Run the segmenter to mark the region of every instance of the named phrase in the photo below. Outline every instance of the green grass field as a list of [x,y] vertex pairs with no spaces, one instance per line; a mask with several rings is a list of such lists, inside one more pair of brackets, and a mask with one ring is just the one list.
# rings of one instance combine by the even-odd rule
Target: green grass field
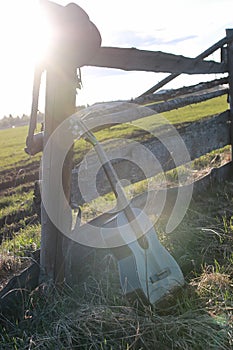
[[[156,229],[161,242],[173,255],[181,267],[185,277],[185,286],[156,306],[150,306],[134,301],[130,301],[123,296],[120,288],[116,262],[110,255],[104,256],[103,252],[97,251],[95,256],[81,267],[87,277],[72,289],[68,286],[61,291],[52,286],[42,286],[27,295],[24,299],[23,309],[19,320],[6,320],[0,327],[0,350],[55,349],[138,350],[142,349],[181,350],[229,350],[233,344],[233,183],[230,181],[209,189],[207,193],[194,197],[182,223],[170,234],[165,234],[163,219],[157,224]],[[9,277],[27,265],[28,256],[40,246],[40,227],[33,205],[33,185],[36,178],[41,154],[31,158],[24,151],[27,127],[20,127],[14,129],[0,130],[0,159],[1,163],[0,176],[0,283],[3,287]],[[222,112],[227,109],[226,95],[218,98],[162,114],[173,124],[193,121]],[[130,124],[120,125],[96,133],[97,139],[102,140],[126,137],[140,137],[139,129]],[[226,151],[218,151],[194,162],[193,169],[198,171],[208,166],[215,156]],[[80,160],[89,147],[82,139],[75,144],[75,163]],[[153,128],[157,125],[156,115],[140,121],[143,128]],[[145,185],[141,183],[134,186],[133,195],[144,192]],[[105,206],[113,197],[109,195],[100,199],[99,205]],[[94,214],[86,204],[85,220],[90,219]],[[167,175],[171,182],[176,176],[175,172]]]
[[[40,155],[32,157],[28,156],[24,151],[26,137],[28,128],[25,126],[16,128],[4,130],[0,130],[0,158],[1,170],[11,170],[24,162],[24,165],[33,163],[40,159]],[[185,107],[164,113],[161,115],[173,124],[176,124],[195,121],[205,117],[220,113],[226,110],[228,106],[225,95],[214,99],[197,104]],[[100,141],[103,140],[112,139],[121,137],[122,138],[129,136],[133,137],[134,134],[138,135],[138,128],[134,127],[131,123],[126,123],[128,124],[119,125],[97,132],[96,136]],[[157,124],[156,115],[153,115],[137,122],[138,127],[141,126],[146,129],[153,129]],[[82,139],[79,143],[76,143],[75,154],[75,159],[81,159],[83,153],[87,151],[88,147]]]
[[4,130],[0,130],[0,145],[1,149],[0,156],[0,162],[1,166],[0,170],[10,170],[22,164],[29,164],[39,159],[38,156],[33,158],[27,155],[24,151],[25,144],[28,127],[26,125],[21,127],[13,128]]

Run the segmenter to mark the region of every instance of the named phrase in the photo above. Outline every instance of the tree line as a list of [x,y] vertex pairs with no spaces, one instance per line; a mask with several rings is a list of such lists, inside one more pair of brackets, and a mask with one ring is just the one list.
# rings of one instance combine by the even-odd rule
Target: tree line
[[[27,125],[29,124],[30,116],[23,114],[20,118],[20,116],[13,117],[12,114],[9,114],[9,116],[5,116],[1,119],[0,120],[0,129],[3,129],[16,127],[20,126]],[[37,119],[39,123],[42,123],[44,119],[44,114],[40,112],[38,112]]]

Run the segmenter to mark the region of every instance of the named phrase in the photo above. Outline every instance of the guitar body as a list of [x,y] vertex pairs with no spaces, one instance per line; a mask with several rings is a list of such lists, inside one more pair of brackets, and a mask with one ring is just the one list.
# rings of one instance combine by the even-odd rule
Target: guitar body
[[173,290],[174,288],[182,286],[184,283],[184,278],[181,269],[175,260],[170,254],[162,245],[158,239],[157,235],[148,217],[139,209],[134,208],[133,210],[140,226],[145,234],[147,242],[147,247],[145,250],[135,237],[135,235],[123,211],[119,213],[117,219],[117,226],[121,235],[131,252],[132,253],[119,259],[118,260],[118,264],[121,286],[125,295],[130,294],[138,291],[142,292],[148,301],[152,304],[158,301]]

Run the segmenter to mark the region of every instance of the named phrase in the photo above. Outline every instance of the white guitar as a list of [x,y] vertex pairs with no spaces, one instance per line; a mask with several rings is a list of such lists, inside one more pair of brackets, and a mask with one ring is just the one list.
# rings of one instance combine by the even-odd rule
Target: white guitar
[[177,287],[184,285],[184,278],[180,268],[176,261],[162,245],[159,241],[153,226],[146,214],[141,210],[137,208],[132,208],[119,181],[116,173],[111,163],[108,159],[102,147],[96,138],[87,128],[80,118],[77,123],[81,128],[84,133],[83,137],[92,144],[96,152],[114,193],[117,199],[118,207],[120,208],[116,218],[118,230],[121,237],[126,246],[116,248],[112,249],[118,261],[118,264],[121,286],[125,295],[129,295],[132,293],[142,292],[144,297],[152,304],[158,301]]

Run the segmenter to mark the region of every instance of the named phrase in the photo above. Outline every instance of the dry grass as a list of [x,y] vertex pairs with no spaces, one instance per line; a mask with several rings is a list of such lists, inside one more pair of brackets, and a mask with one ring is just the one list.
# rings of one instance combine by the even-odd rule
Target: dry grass
[[219,350],[229,350],[233,345],[233,211],[232,206],[233,182],[226,182],[225,184],[211,189],[206,194],[194,198],[185,218],[178,228],[170,235],[164,235],[162,224],[157,230],[163,242],[176,258],[183,270],[186,280],[186,286],[155,306],[150,306],[143,304],[139,297],[135,300],[128,300],[121,293],[116,263],[110,255],[98,254],[85,279],[72,289],[68,286],[61,291],[52,286],[42,285],[25,298],[22,310],[22,317],[16,321],[12,320],[5,321],[4,326],[0,326],[1,349],[106,349],[125,349],[155,349],[204,350],[208,349]]
[[143,304],[139,297],[135,300],[128,300],[121,294],[116,263],[112,256],[96,255],[95,264],[91,268],[92,272],[86,275],[86,279],[73,288],[67,287],[61,291],[51,286],[42,285],[25,298],[22,311],[23,317],[16,321],[10,320],[4,323],[1,329],[1,349],[117,349],[155,349],[204,350],[208,349],[219,350],[229,350],[233,345],[233,212],[232,205],[233,181],[212,189],[204,196],[194,198],[185,218],[175,232],[168,236],[164,236],[162,226],[157,228],[162,241],[174,255],[182,268],[186,278],[186,286],[155,306],[150,306]]

